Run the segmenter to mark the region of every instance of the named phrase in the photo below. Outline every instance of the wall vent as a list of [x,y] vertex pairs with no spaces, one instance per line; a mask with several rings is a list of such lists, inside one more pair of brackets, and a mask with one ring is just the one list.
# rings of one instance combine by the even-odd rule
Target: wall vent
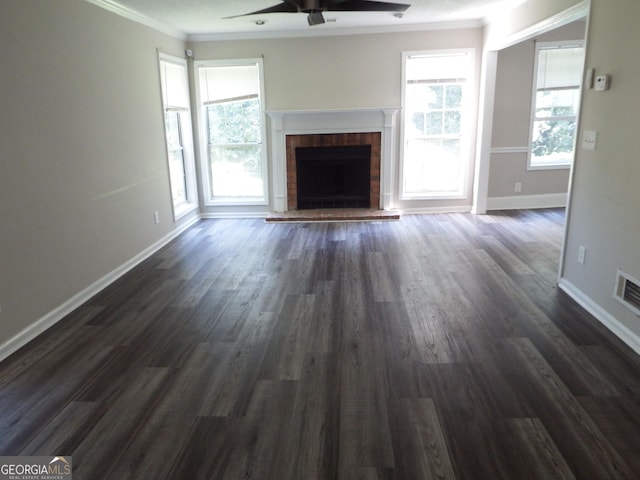
[[614,293],[614,298],[623,304],[637,315],[640,316],[640,282],[623,271],[618,269],[617,272],[617,276],[616,287]]

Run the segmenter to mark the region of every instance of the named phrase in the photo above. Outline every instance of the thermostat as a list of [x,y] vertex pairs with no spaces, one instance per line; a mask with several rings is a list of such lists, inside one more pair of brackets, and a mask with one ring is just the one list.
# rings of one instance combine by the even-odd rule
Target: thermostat
[[594,89],[597,91],[604,91],[609,89],[610,85],[610,75],[600,75],[595,78],[595,82]]

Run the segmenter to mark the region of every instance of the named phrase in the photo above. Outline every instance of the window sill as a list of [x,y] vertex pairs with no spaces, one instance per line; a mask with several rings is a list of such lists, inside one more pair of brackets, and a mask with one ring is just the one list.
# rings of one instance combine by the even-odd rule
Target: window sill
[[445,192],[441,193],[425,193],[405,194],[401,194],[399,199],[403,201],[410,201],[433,200],[459,200],[466,199],[466,195],[461,192]]
[[178,221],[190,213],[198,209],[198,205],[194,203],[184,203],[174,208],[174,221],[176,222]]
[[568,170],[572,167],[570,163],[566,163],[562,164],[551,164],[527,165],[527,171],[553,170]]
[[268,205],[268,201],[262,198],[258,199],[254,198],[230,197],[220,197],[222,198],[210,199],[204,203],[207,206],[263,206]]

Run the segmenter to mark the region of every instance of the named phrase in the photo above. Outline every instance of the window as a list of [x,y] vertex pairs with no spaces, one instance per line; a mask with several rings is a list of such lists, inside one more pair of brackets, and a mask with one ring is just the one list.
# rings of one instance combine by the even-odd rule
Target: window
[[401,196],[405,198],[460,197],[464,195],[467,164],[470,158],[467,129],[468,82],[472,65],[472,51],[427,52],[404,55],[404,82],[403,105],[404,109],[402,177]]
[[580,100],[581,80],[584,61],[584,48],[580,42],[544,43],[538,42],[536,48],[534,88],[532,98],[532,113],[530,142],[529,169],[552,168],[565,168],[571,165],[574,157],[574,149],[577,118]]
[[176,220],[187,213],[197,208],[197,196],[195,184],[195,170],[188,87],[186,64],[185,60],[163,54],[159,58],[165,126],[165,135],[167,148],[168,164],[174,216]]
[[246,60],[226,62],[198,62],[199,98],[204,126],[206,162],[203,169],[206,173],[207,204],[267,204],[266,150],[263,139],[264,133],[262,94],[262,60]]

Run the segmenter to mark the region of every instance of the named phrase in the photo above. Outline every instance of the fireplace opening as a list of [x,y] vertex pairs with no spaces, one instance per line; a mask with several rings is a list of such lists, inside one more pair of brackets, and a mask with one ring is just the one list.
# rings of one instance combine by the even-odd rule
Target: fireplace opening
[[346,146],[325,146],[295,147],[295,153],[297,176],[297,208],[302,209],[333,208],[370,208],[370,169],[371,145],[348,145]]

